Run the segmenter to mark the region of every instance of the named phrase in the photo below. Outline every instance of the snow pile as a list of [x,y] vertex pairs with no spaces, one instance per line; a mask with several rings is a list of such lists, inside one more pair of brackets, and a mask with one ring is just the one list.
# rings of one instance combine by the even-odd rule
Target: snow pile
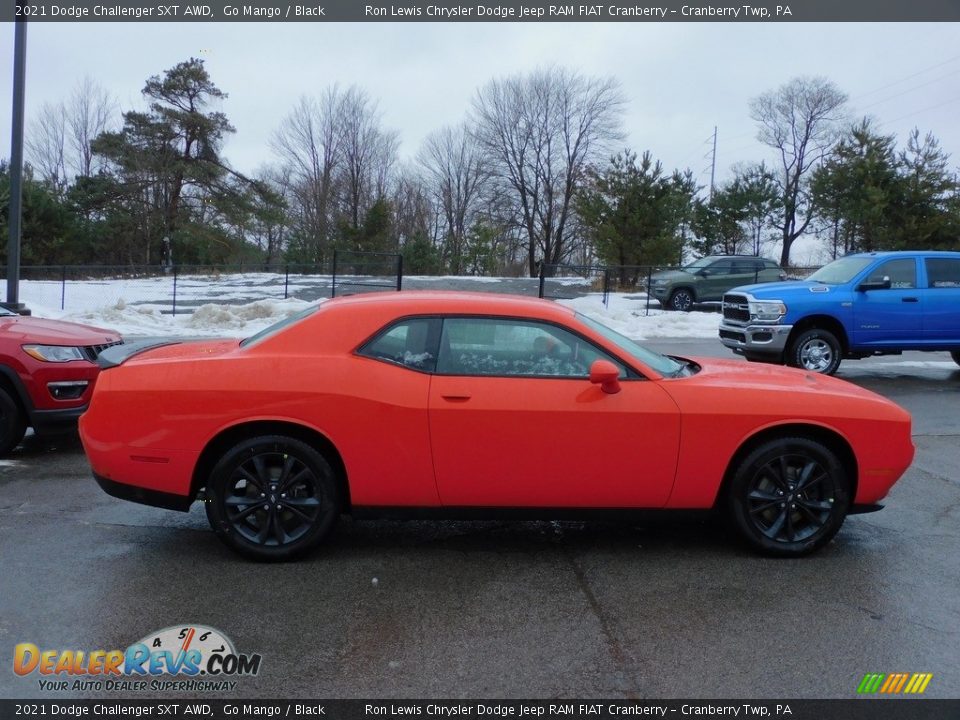
[[697,311],[688,313],[662,310],[657,302],[651,301],[648,315],[646,315],[646,295],[627,293],[610,293],[608,307],[604,307],[600,295],[592,295],[558,302],[606,325],[632,339],[640,341],[650,338],[702,338],[713,339],[717,337],[721,317],[719,313]]
[[34,316],[54,318],[115,330],[126,336],[205,335],[231,337],[249,336],[274,323],[298,312],[312,303],[294,299],[282,300],[262,300],[240,305],[207,304],[199,306],[192,314],[175,315],[163,313],[159,308],[146,305],[129,305],[123,300],[96,310],[66,312],[38,305],[30,305]]

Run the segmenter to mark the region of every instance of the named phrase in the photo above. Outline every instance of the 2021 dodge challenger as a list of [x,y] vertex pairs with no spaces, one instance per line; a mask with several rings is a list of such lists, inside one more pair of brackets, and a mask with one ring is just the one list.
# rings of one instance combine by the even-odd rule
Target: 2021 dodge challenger
[[909,414],[889,400],[843,381],[798,370],[727,360],[674,358],[652,352],[590,318],[548,301],[490,294],[406,292],[345,297],[316,305],[245,340],[134,342],[105,351],[90,408],[80,420],[81,438],[97,481],[112,496],[181,511],[202,497],[212,529],[229,547],[255,559],[280,561],[317,546],[341,513],[410,513],[419,516],[562,516],[609,509],[720,509],[751,546],[767,554],[794,556],[814,551],[834,537],[848,513],[875,510],[913,458]]

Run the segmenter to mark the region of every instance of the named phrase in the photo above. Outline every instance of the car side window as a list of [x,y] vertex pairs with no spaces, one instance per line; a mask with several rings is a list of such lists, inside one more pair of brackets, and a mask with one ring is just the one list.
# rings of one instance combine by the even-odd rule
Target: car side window
[[432,318],[410,318],[398,322],[383,331],[360,349],[359,353],[365,356],[401,365],[421,371],[432,372],[436,369],[436,347],[440,324],[440,320]]
[[732,263],[728,259],[723,261],[719,261],[712,264],[705,269],[705,274],[709,276],[718,276],[731,274],[732,268]]
[[496,376],[535,376],[581,378],[588,377],[591,364],[596,360],[603,359],[614,363],[620,370],[620,378],[627,378],[626,367],[586,340],[557,326],[541,322],[498,318],[446,318],[443,322],[437,366],[437,373],[457,375]]
[[760,270],[761,268],[754,260],[739,260],[734,262],[733,267],[733,274],[749,274]]
[[866,282],[882,282],[884,277],[890,277],[891,289],[911,289],[916,287],[916,264],[914,258],[905,258],[886,261],[870,272]]
[[960,288],[960,259],[944,258],[926,258],[925,261],[928,283],[928,287],[933,288]]

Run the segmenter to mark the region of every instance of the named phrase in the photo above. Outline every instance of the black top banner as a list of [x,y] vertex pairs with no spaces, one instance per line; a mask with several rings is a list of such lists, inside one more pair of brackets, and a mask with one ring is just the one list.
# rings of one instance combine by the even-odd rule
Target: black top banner
[[648,0],[607,2],[599,4],[563,4],[538,0],[492,0],[488,2],[437,0],[433,2],[382,2],[378,0],[260,0],[256,2],[213,0],[186,3],[168,0],[39,0],[32,2],[0,1],[0,21],[57,22],[352,22],[362,21],[389,22],[857,22],[960,22],[960,0],[778,0],[774,2],[758,0],[749,4],[711,0]]

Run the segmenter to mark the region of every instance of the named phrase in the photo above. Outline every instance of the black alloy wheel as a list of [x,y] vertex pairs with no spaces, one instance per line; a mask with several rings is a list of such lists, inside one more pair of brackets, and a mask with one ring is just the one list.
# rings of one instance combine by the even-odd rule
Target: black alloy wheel
[[730,484],[728,495],[728,511],[736,529],[754,548],[766,554],[788,557],[800,556],[814,551],[829,541],[842,525],[850,505],[850,483],[844,468],[834,452],[818,442],[805,438],[793,437],[768,441],[752,452],[741,462]]
[[695,299],[692,292],[685,288],[675,290],[671,295],[668,306],[671,309],[679,311],[688,312],[692,309]]
[[0,456],[5,456],[21,442],[26,432],[26,423],[23,413],[18,405],[10,395],[4,390],[0,389]]
[[212,471],[208,485],[206,509],[211,527],[229,547],[253,559],[269,561],[288,559],[304,553],[319,543],[332,527],[339,513],[339,499],[333,470],[322,454],[302,441],[284,436],[265,436],[243,441],[226,452]]

